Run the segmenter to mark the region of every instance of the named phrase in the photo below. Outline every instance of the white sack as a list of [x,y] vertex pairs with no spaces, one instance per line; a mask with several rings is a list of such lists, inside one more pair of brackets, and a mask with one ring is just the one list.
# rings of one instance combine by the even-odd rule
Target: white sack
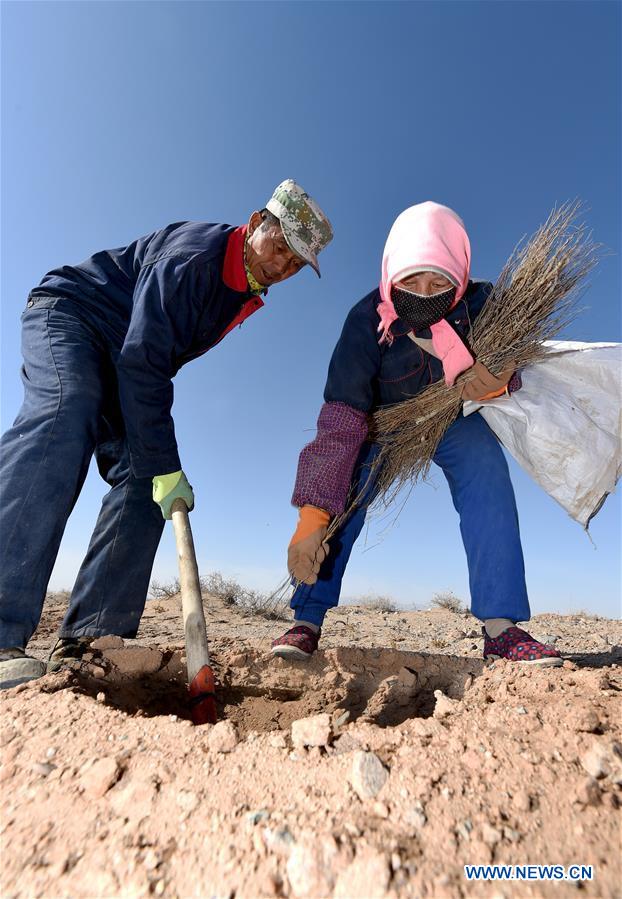
[[522,388],[513,394],[483,403],[464,402],[464,415],[479,411],[501,442],[533,479],[567,511],[569,515],[587,529],[591,518],[598,512],[608,494],[613,491],[622,469],[622,344],[549,341],[544,344],[548,352],[547,358],[522,370]]

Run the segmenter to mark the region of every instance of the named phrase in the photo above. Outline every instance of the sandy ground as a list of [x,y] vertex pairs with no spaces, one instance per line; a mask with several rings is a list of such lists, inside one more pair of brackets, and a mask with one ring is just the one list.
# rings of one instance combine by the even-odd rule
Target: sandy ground
[[[245,615],[208,596],[205,601],[214,664],[219,680],[219,725],[194,728],[188,720],[179,598],[149,602],[137,641],[104,638],[79,670],[62,672],[2,694],[1,897],[195,897],[219,899],[274,897],[369,899],[376,897],[511,897],[620,896],[620,809],[622,805],[621,622],[586,616],[537,616],[530,629],[539,638],[554,638],[567,660],[561,669],[539,670],[500,662],[483,664],[478,624],[472,617],[444,611],[384,613],[355,606],[334,611],[327,621],[322,649],[309,664],[270,659],[269,642],[285,625]],[[534,882],[468,883],[464,864],[592,864],[595,879],[581,884]],[[63,611],[63,603],[50,602],[31,649],[45,659]]]

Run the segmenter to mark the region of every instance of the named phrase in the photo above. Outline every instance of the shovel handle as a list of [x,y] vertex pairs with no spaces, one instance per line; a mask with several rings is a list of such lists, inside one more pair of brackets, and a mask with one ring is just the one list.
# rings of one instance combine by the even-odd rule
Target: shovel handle
[[172,519],[175,535],[178,556],[182,601],[182,612],[184,625],[188,678],[188,682],[192,683],[198,672],[206,665],[210,665],[206,628],[195,549],[189,519],[187,507],[183,499],[177,498],[172,505]]

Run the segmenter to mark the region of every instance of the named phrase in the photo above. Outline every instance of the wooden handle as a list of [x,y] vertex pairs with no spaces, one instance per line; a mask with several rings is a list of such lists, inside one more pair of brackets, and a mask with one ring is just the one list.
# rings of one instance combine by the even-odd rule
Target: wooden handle
[[205,620],[194,544],[189,519],[187,506],[182,499],[176,499],[172,506],[172,519],[175,535],[178,556],[182,601],[182,610],[184,625],[188,676],[190,684],[202,666],[210,664]]

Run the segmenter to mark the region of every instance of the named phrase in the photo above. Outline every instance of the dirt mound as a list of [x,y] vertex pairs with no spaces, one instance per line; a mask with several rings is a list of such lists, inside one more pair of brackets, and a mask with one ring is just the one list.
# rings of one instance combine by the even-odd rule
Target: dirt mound
[[[369,897],[574,896],[578,887],[563,883],[467,883],[464,864],[593,864],[595,878],[580,888],[588,896],[619,896],[619,831],[622,794],[621,672],[616,648],[620,624],[597,619],[588,627],[552,615],[537,627],[562,634],[558,645],[587,649],[556,670],[482,663],[474,620],[448,613],[387,613],[340,609],[325,649],[306,664],[271,659],[267,651],[275,623],[250,621],[211,604],[208,617],[219,687],[219,725],[195,729],[187,719],[183,650],[173,603],[159,607],[168,641],[102,639],[81,666],[5,692],[2,701],[2,867],[0,893],[7,897],[216,897],[222,899],[269,897],[365,899]],[[39,649],[50,645],[57,609],[39,633]],[[356,636],[356,647],[332,644],[347,633]],[[157,628],[159,615],[151,608],[145,628]]]

